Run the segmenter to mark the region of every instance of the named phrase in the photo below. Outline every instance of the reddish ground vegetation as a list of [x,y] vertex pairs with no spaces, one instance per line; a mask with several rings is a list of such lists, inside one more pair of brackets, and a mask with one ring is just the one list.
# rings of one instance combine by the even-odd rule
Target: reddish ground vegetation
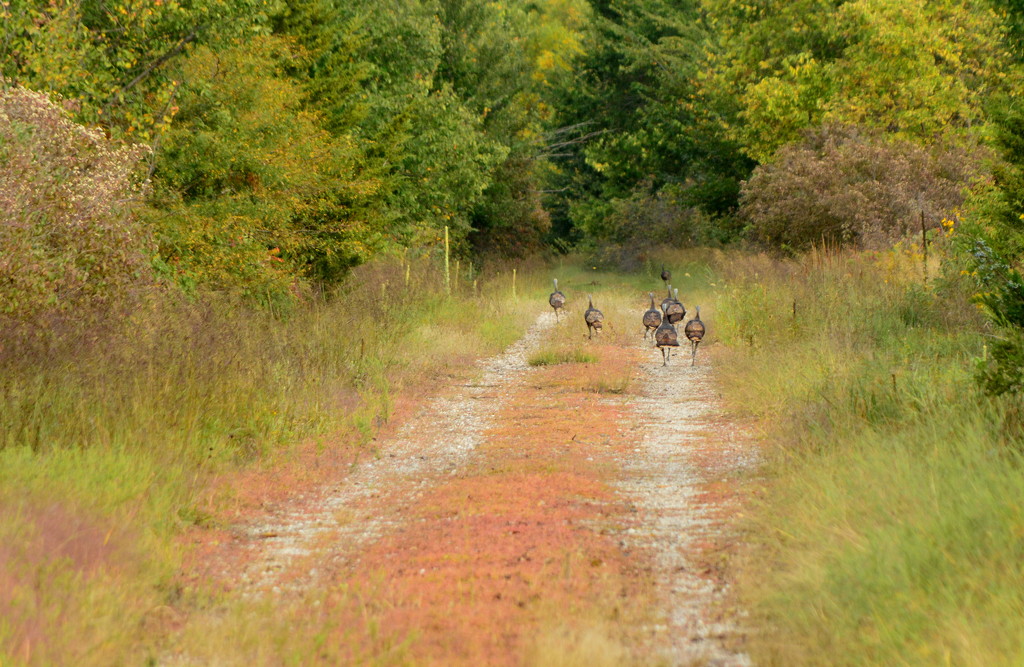
[[[0,617],[3,621],[0,650],[27,662],[32,660],[73,664],[79,654],[73,647],[53,645],[50,634],[59,630],[66,617],[77,617],[80,613],[79,606],[88,603],[73,594],[79,579],[118,570],[118,554],[131,540],[120,531],[82,513],[54,502],[40,505],[0,503],[0,516],[17,517],[7,528],[20,528],[15,534],[7,534],[0,542]],[[45,599],[54,594],[67,596],[60,602]]]
[[[180,575],[180,583],[185,586],[210,586],[220,591],[232,590],[237,584],[237,574],[245,569],[256,554],[248,548],[245,539],[229,526],[233,524],[256,521],[277,506],[297,502],[297,495],[344,479],[351,467],[361,459],[372,455],[376,442],[394,436],[404,421],[421,408],[429,396],[428,387],[440,378],[424,378],[394,397],[391,412],[387,420],[377,420],[374,434],[369,438],[356,430],[336,432],[325,438],[306,440],[286,455],[246,468],[218,474],[207,484],[204,498],[199,500],[197,527],[182,534],[179,541],[186,555]],[[337,409],[356,409],[358,398],[342,401]],[[467,365],[456,378],[467,376],[472,365]],[[311,494],[307,500],[314,503],[317,499]]]
[[[500,407],[469,459],[421,480],[425,485],[416,493],[399,483],[345,505],[339,525],[320,535],[308,554],[291,561],[262,591],[283,605],[292,597],[294,632],[316,635],[316,652],[325,662],[519,665],[537,656],[545,639],[553,634],[598,628],[611,645],[626,646],[641,663],[654,640],[653,554],[620,541],[623,531],[641,520],[630,500],[615,490],[623,461],[634,455],[639,433],[631,401],[620,396],[636,382],[645,350],[594,343],[591,348],[601,360],[594,364],[566,364],[533,369],[500,394]],[[379,451],[356,450],[339,442],[321,448],[311,444],[294,460],[230,480],[239,490],[218,520],[256,524],[278,503],[286,503],[292,513],[317,506],[317,484],[340,484],[353,462],[353,452],[387,458],[390,438],[411,436],[396,429],[421,406],[427,393],[420,387],[398,403],[391,423],[381,425]],[[188,586],[234,589],[258,552],[259,540],[238,531],[208,528],[191,533],[191,556],[183,577]],[[741,499],[728,452],[716,438],[708,438],[688,455],[704,473],[696,501],[713,521],[732,525]],[[718,588],[726,587],[736,543],[733,537],[713,535],[694,544],[693,566]],[[377,538],[347,546],[346,522],[367,519],[384,528]],[[710,434],[735,424],[707,424]],[[711,610],[724,618],[730,610]]]
[[[605,481],[613,448],[626,446],[619,429],[626,407],[577,386],[589,369],[567,364],[534,372],[528,385],[508,399],[469,469],[431,490],[414,509],[406,526],[367,548],[354,572],[338,573],[348,585],[360,590],[374,589],[374,627],[355,634],[379,643],[379,633],[389,633],[391,646],[407,640],[411,660],[417,664],[520,664],[536,636],[558,616],[558,623],[589,615],[594,604],[601,614],[622,614],[638,600],[643,583],[629,573],[631,565],[615,539],[599,527],[613,524],[626,509],[614,497]],[[610,347],[601,351],[603,372],[629,372],[630,351]],[[342,613],[342,630],[351,641],[351,625],[367,624],[364,608],[360,604]],[[352,648],[354,656],[373,651],[372,647]],[[351,606],[352,598],[347,595],[338,602]]]

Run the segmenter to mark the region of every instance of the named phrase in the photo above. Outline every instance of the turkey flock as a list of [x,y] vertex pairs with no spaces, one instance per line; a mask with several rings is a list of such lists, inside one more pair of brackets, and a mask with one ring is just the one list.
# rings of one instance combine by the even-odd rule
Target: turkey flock
[[[683,321],[687,312],[684,306],[678,297],[678,289],[673,289],[668,282],[671,278],[670,272],[663,266],[660,275],[667,288],[667,297],[661,301],[660,308],[656,307],[653,292],[649,292],[650,306],[642,315],[645,339],[652,335],[656,347],[663,353],[663,366],[667,365],[672,354],[671,349],[680,347],[679,336],[676,325]],[[697,349],[706,332],[705,324],[700,320],[700,307],[696,305],[696,315],[683,326],[683,334],[691,346],[691,365],[695,365]],[[588,339],[592,339],[594,332],[600,333],[603,327],[604,315],[600,310],[594,307],[592,295],[588,295],[588,307],[583,316],[588,329]],[[549,297],[549,303],[554,310],[557,320],[567,301],[566,296],[558,289],[558,279],[554,279],[554,290]]]

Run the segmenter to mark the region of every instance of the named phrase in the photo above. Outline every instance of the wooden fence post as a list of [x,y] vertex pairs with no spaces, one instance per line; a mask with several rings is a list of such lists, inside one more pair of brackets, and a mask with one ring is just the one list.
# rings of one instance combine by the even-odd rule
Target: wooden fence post
[[450,295],[451,291],[450,276],[450,269],[449,265],[450,259],[449,230],[449,228],[446,224],[445,229],[445,274],[446,294]]

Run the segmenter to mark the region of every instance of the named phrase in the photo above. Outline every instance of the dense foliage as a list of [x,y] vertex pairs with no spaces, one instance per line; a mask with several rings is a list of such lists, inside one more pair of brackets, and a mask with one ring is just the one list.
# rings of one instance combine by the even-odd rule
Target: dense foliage
[[136,212],[158,239],[153,267],[189,291],[199,287],[237,291],[263,301],[287,300],[312,284],[329,285],[378,252],[405,247],[424,253],[438,247],[442,228],[449,227],[456,249],[518,254],[538,249],[550,223],[541,205],[544,130],[552,121],[554,80],[570,69],[589,10],[583,0],[483,4],[456,0],[392,0],[388,3],[297,0],[273,2],[39,2],[15,0],[0,6],[0,75],[2,84],[51,93],[85,126],[99,125],[112,139],[150,147],[151,196]]
[[987,121],[985,104],[989,95],[1006,86],[1007,64],[1000,23],[989,2],[969,0],[912,1],[895,3],[884,0],[763,0],[751,3],[728,0],[708,0],[707,5],[723,48],[715,75],[717,87],[735,99],[738,123],[729,130],[742,144],[745,152],[761,162],[769,161],[780,146],[798,138],[800,129],[824,123],[842,123],[881,128],[894,135],[927,143],[945,135],[968,142]]
[[887,141],[877,134],[869,134],[849,126],[826,126],[806,131],[802,140],[780,148],[773,162],[758,167],[742,189],[740,214],[750,222],[752,237],[770,246],[793,251],[824,244],[885,249],[914,233],[939,228],[942,221],[953,217],[973,179],[977,160],[955,148],[928,150],[914,143],[897,139]]
[[[774,247],[800,248],[821,239],[820,223],[844,231],[823,236],[861,243],[860,227],[893,226],[882,218],[904,215],[854,197],[824,205],[831,222],[799,223],[784,216],[766,224],[765,208],[781,209],[787,197],[829,198],[829,187],[886,193],[894,187],[891,171],[838,167],[854,147],[814,157],[836,174],[832,183],[808,183],[791,167],[809,135],[838,125],[861,137],[862,159],[895,159],[900,178],[944,181],[948,187],[917,196],[930,228],[963,202],[963,185],[974,187],[977,217],[1007,230],[988,242],[996,248],[1019,253],[1020,170],[1017,89],[1021,80],[1020,10],[1015,3],[992,0],[893,3],[876,0],[737,1],[733,0],[506,0],[489,4],[460,0],[302,0],[166,3],[13,0],[0,6],[0,73],[3,83],[56,95],[81,125],[100,126],[111,139],[149,147],[150,195],[136,214],[156,237],[155,270],[186,288],[227,289],[269,302],[287,301],[312,285],[330,285],[377,253],[405,249],[424,254],[436,250],[447,226],[457,253],[518,256],[548,246],[612,245],[636,252],[653,245],[722,242],[747,237]],[[958,174],[932,174],[957,158],[964,161]],[[1004,159],[988,160],[983,146],[1000,149]],[[978,188],[992,174],[995,186]]]
[[[552,151],[557,169],[553,180],[556,196],[550,203],[557,233],[572,240],[643,246],[666,240],[685,244],[697,239],[701,230],[712,237],[734,232],[728,221],[718,220],[714,230],[698,229],[694,219],[695,209],[706,215],[723,217],[735,208],[740,182],[754,164],[740,152],[740,146],[726,137],[723,115],[729,106],[709,98],[705,84],[712,38],[696,1],[644,0],[630,3],[596,2],[583,56],[578,59],[576,79],[562,89],[559,100],[561,127]],[[652,223],[632,213],[658,208],[660,221]]]
[[96,130],[88,130],[68,120],[67,114],[44,95],[19,88],[0,89],[0,158],[5,166],[0,172],[0,325],[4,329],[38,326],[61,315],[81,316],[83,310],[94,310],[120,301],[145,279],[151,243],[148,233],[132,220],[128,211],[132,198],[140,194],[141,185],[132,173],[136,162],[146,153],[145,146],[118,147]]

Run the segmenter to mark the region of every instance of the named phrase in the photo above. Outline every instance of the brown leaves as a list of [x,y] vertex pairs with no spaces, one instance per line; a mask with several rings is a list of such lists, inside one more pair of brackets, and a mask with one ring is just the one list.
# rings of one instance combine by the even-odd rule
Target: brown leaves
[[920,229],[922,215],[927,228],[937,228],[945,215],[962,204],[967,189],[976,175],[977,156],[962,148],[924,148],[910,142],[892,139],[851,126],[831,125],[806,132],[802,140],[783,147],[771,163],[758,167],[742,189],[740,215],[752,225],[754,238],[766,245],[794,251],[829,242],[871,248],[885,247]]
[[130,216],[130,205],[145,186],[133,173],[135,165],[148,149],[143,146],[124,146],[113,143],[100,132],[73,123],[62,107],[44,94],[17,87],[0,90],[0,190],[0,304],[0,315],[22,322],[37,322],[47,316],[98,306],[109,306],[142,281],[148,269],[150,241],[147,233]]

